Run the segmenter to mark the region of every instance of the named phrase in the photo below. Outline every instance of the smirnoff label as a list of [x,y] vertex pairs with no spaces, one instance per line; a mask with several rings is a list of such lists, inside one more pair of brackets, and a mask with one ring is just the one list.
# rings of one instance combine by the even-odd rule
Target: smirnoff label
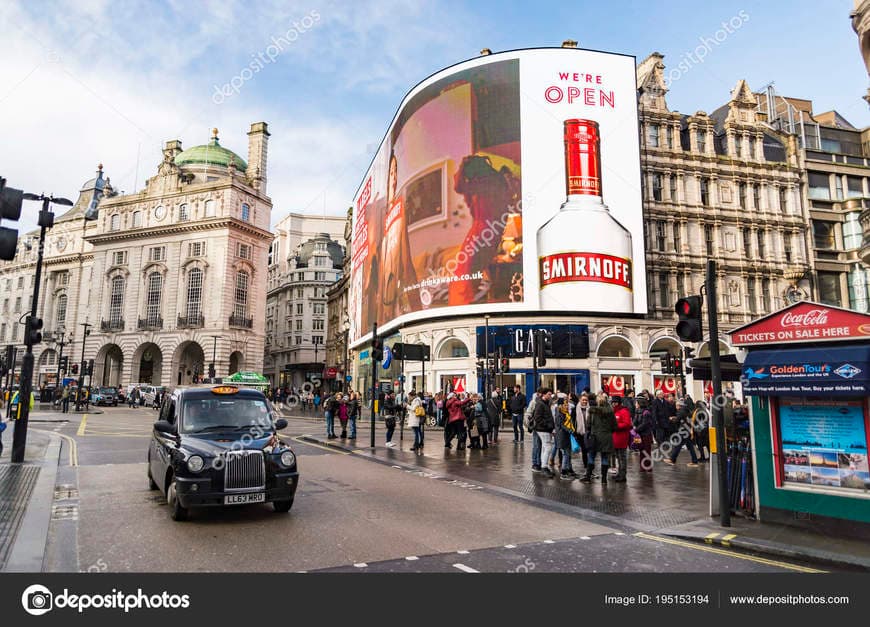
[[549,285],[571,282],[596,282],[620,286],[632,291],[632,260],[601,253],[568,252],[548,255],[539,258],[540,276],[540,284],[542,288]]

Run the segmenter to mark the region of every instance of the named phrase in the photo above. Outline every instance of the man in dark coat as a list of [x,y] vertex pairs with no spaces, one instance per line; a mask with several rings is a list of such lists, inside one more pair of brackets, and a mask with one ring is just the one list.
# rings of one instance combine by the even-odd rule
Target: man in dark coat
[[[532,429],[540,437],[542,444],[541,459],[545,460],[549,459],[549,454],[554,442],[554,436],[555,424],[552,412],[550,407],[550,403],[552,396],[552,391],[547,388],[540,388],[538,391],[538,401],[535,405],[532,417]],[[551,469],[547,466],[542,466],[542,472],[550,478],[555,476]]]
[[514,387],[514,393],[510,399],[508,408],[511,416],[512,426],[514,434],[514,443],[524,441],[524,430],[522,422],[523,415],[526,404],[526,399],[519,385]]
[[589,432],[593,437],[594,442],[591,448],[587,442],[589,463],[586,469],[586,473],[580,480],[585,483],[591,482],[596,454],[600,455],[601,465],[601,483],[606,486],[610,454],[614,452],[613,434],[617,429],[617,419],[606,395],[602,393],[597,396],[594,406],[590,400],[589,421]]
[[502,404],[502,399],[498,392],[493,390],[491,398],[486,401],[485,409],[490,434],[489,441],[492,443],[497,443],[499,430],[501,424]]

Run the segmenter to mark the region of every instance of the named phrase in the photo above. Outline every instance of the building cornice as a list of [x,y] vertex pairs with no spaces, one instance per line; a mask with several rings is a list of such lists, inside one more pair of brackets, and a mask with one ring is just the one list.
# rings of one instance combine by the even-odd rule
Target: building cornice
[[270,232],[236,218],[219,217],[213,219],[190,222],[178,223],[162,226],[115,231],[86,236],[83,238],[94,245],[108,244],[154,237],[158,238],[169,235],[189,233],[199,233],[212,230],[225,229],[234,229],[263,240],[271,241],[273,236]]

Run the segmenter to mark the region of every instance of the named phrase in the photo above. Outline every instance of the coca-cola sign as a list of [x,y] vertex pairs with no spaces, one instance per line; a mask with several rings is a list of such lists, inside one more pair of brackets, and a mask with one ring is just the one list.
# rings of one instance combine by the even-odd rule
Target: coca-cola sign
[[870,340],[870,315],[864,314],[835,307],[804,301],[794,304],[783,310],[776,312],[730,332],[732,344],[739,346],[839,341]]
[[828,321],[828,309],[813,309],[804,313],[796,313],[788,312],[783,315],[780,321],[781,327],[806,327],[827,325]]

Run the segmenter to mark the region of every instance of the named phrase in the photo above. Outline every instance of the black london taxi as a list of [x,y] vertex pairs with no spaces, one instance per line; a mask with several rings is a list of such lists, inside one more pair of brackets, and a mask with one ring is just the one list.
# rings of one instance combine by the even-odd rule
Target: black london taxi
[[235,505],[271,502],[276,512],[288,512],[292,507],[298,482],[297,460],[293,450],[278,438],[277,432],[287,427],[286,420],[278,418],[262,391],[230,385],[209,385],[179,388],[166,395],[160,409],[159,420],[155,423],[148,451],[148,477],[151,489],[162,491],[166,498],[172,520],[185,521],[192,507]]

